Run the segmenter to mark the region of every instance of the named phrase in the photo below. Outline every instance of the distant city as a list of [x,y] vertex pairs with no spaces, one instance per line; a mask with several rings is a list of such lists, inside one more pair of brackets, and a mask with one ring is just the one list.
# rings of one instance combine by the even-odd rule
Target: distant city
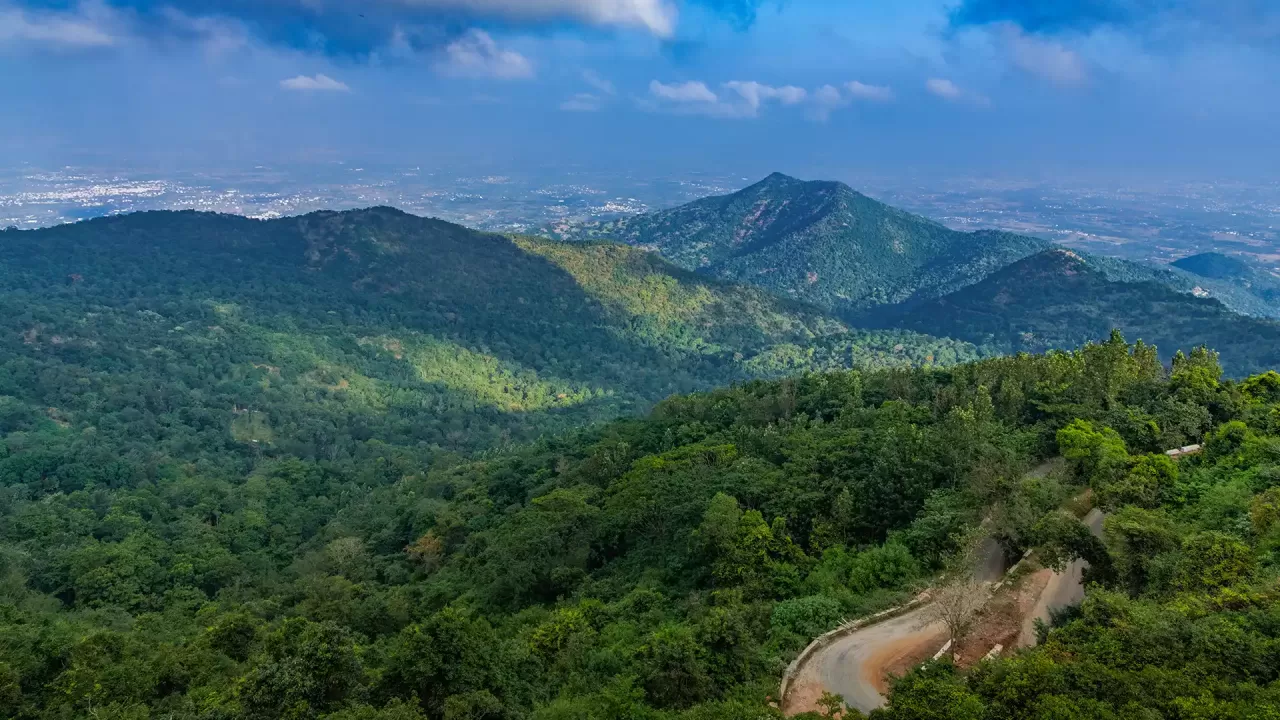
[[[557,177],[510,174],[470,174],[417,167],[369,167],[348,163],[332,163],[317,167],[252,167],[247,170],[181,174],[115,171],[82,167],[47,168],[28,165],[0,169],[0,227],[37,228],[101,216],[147,210],[184,209],[229,213],[264,219],[310,212],[384,205],[493,232],[532,233],[558,224],[614,218],[682,204],[698,198],[731,192],[760,179],[736,174],[690,174],[685,176],[647,177],[578,172]],[[888,179],[879,177],[838,177],[863,193],[957,229],[997,229],[1043,237],[1065,245],[1105,255],[1162,262],[1209,250],[1250,256],[1272,268],[1280,268],[1280,184],[1175,184],[1105,187],[1071,183],[1054,184],[957,178]]]

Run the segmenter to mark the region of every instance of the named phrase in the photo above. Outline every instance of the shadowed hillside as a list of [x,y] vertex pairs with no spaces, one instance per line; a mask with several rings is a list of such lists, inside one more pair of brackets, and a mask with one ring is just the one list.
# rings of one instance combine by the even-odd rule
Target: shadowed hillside
[[775,298],[762,290],[694,276],[633,248],[557,245],[541,240],[509,238],[382,208],[266,221],[208,214],[162,212],[108,218],[44,230],[0,233],[0,358],[0,393],[14,402],[11,426],[28,427],[52,417],[72,428],[86,427],[89,416],[105,413],[114,421],[96,426],[125,445],[164,436],[175,451],[205,432],[226,448],[326,457],[359,452],[365,439],[426,448],[476,448],[533,438],[546,431],[636,412],[671,394],[757,377],[827,367],[953,362],[975,356],[971,346],[895,333],[854,332],[816,308]]
[[1280,323],[1234,314],[1217,300],[1179,293],[1160,283],[1114,281],[1100,266],[1115,261],[1101,260],[1058,248],[1029,257],[970,287],[936,300],[886,309],[874,318],[880,325],[924,332],[942,332],[1003,352],[1030,351],[1074,347],[1088,341],[1105,338],[1112,329],[1121,329],[1126,336],[1156,345],[1167,357],[1177,350],[1206,344],[1220,350],[1224,369],[1237,376],[1280,365]]

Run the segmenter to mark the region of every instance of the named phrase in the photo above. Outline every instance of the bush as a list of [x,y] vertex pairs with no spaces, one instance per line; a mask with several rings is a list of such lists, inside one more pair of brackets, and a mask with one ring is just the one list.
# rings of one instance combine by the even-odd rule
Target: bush
[[842,620],[842,606],[839,601],[824,595],[815,595],[780,602],[776,605],[770,619],[771,628],[776,632],[785,632],[812,638],[834,628]]

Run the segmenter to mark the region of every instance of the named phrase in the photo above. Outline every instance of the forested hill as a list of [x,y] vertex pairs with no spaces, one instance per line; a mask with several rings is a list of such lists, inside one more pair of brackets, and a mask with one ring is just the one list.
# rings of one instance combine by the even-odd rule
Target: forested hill
[[1273,308],[1280,307],[1280,277],[1273,271],[1238,257],[1212,252],[1207,252],[1182,258],[1170,265],[1180,270],[1210,281],[1233,286],[1252,295],[1262,302]]
[[1002,352],[1031,351],[1075,347],[1119,328],[1128,336],[1156,344],[1169,357],[1175,351],[1205,344],[1220,349],[1224,369],[1237,376],[1280,366],[1280,322],[1235,314],[1216,299],[1177,292],[1161,282],[1146,281],[1146,273],[1137,276],[1141,281],[1114,280],[1119,261],[1095,258],[1064,249],[1053,249],[1022,260],[979,283],[939,299],[886,309],[875,316],[882,325],[924,332],[942,332]]
[[971,346],[901,334],[846,333],[844,325],[815,308],[777,299],[763,291],[695,276],[639,251],[619,246],[560,246],[541,240],[516,240],[381,208],[266,221],[191,212],[159,212],[107,218],[36,231],[0,232],[0,431],[67,428],[40,475],[56,475],[73,434],[90,429],[113,458],[151,456],[159,449],[187,459],[241,450],[332,457],[356,453],[369,441],[430,448],[474,449],[533,438],[547,431],[637,411],[673,393],[810,368],[948,362],[975,357]]
[[806,182],[775,173],[760,182],[731,195],[706,198],[676,208],[600,224],[557,228],[553,235],[571,239],[608,238],[655,250],[679,266],[717,277],[762,285],[782,295],[841,310],[853,310],[920,297],[935,297],[977,281],[996,270],[1048,246],[1045,241],[1008,233],[985,231],[971,234],[953,231],[940,224],[877,202],[838,182]]
[[[265,460],[251,472],[228,475],[197,461],[102,477],[78,467],[82,487],[54,487],[35,472],[14,476],[13,457],[39,468],[28,433],[8,432],[0,508],[0,713],[21,720],[75,718],[241,720],[782,720],[770,701],[784,666],[819,632],[912,595],[931,580],[980,523],[1016,558],[1031,546],[1076,538],[1056,510],[1091,483],[1107,509],[1133,503],[1114,541],[1086,548],[1113,589],[1075,630],[1063,629],[1037,663],[1003,683],[932,670],[893,693],[890,719],[1148,718],[1091,711],[1095,696],[1119,707],[1150,689],[1165,718],[1236,718],[1251,698],[1275,698],[1277,618],[1275,591],[1280,375],[1224,384],[1212,353],[1200,350],[1164,369],[1150,346],[1128,346],[1120,337],[1076,352],[994,359],[956,368],[816,374],[667,399],[644,419],[631,419],[466,461],[412,462],[386,446],[361,461]],[[1207,437],[1206,464],[1178,469],[1159,451]],[[1085,474],[1028,476],[1025,471],[1061,451]],[[1115,594],[1150,590],[1178,598],[1156,615]],[[1219,713],[1173,714],[1169,709],[1228,703]],[[1124,642],[1088,643],[1099,625]],[[1160,633],[1148,639],[1123,634],[1134,625]],[[1053,712],[1021,712],[1042,696]],[[96,441],[88,429],[73,433],[86,445]],[[1145,512],[1166,503],[1177,516]]]

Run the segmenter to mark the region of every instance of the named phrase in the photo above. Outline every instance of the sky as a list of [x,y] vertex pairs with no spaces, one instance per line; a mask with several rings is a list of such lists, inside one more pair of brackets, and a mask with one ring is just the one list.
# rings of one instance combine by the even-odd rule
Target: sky
[[450,165],[495,171],[588,169],[636,173],[702,171],[757,173],[780,170],[811,177],[863,173],[1212,178],[1272,178],[1280,153],[1280,1],[1261,0],[0,0],[0,162],[87,163],[197,169],[248,163],[333,160]]

